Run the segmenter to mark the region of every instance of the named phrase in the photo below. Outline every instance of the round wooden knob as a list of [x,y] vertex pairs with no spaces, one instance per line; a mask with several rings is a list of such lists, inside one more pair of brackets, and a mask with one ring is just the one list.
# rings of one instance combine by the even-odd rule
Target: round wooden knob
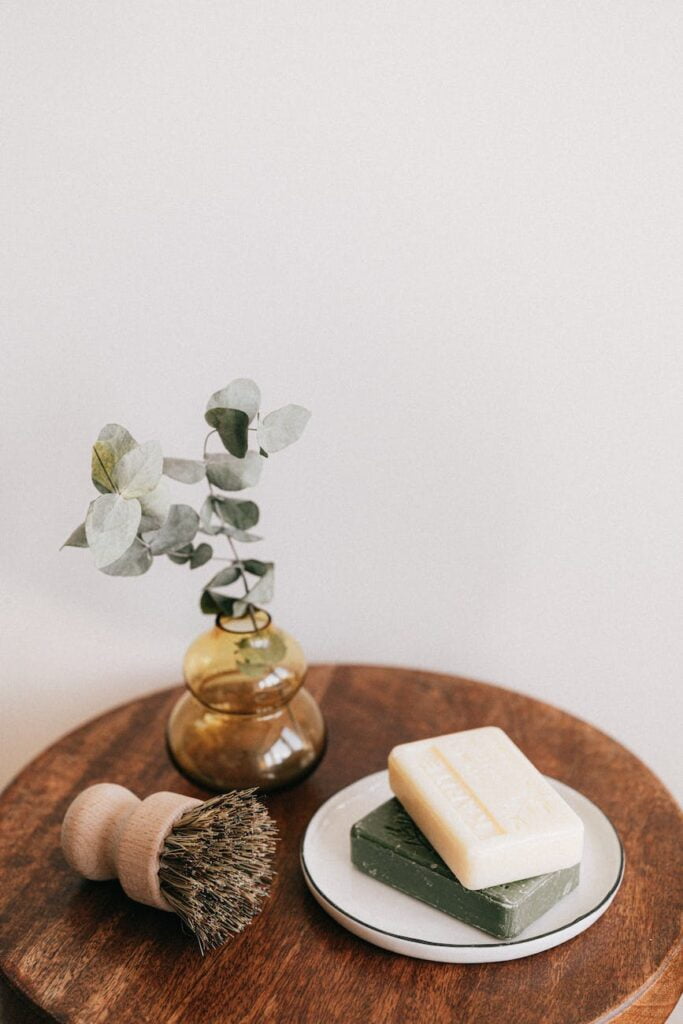
[[173,911],[161,893],[158,880],[159,857],[168,832],[185,811],[201,803],[198,799],[167,792],[160,792],[141,800],[126,788],[114,784],[102,783],[90,787],[78,795],[68,808],[62,824],[61,843],[65,858],[72,868],[88,879],[100,880],[118,877],[124,890],[132,899],[168,911]]

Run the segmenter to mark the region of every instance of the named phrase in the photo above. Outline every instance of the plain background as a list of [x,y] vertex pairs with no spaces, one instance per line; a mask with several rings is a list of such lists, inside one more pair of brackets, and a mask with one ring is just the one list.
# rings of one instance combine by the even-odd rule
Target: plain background
[[[196,456],[203,441],[205,399],[235,376],[255,376],[267,410],[293,400],[314,410],[305,439],[268,462],[259,490],[266,541],[253,554],[276,559],[278,576],[273,614],[302,641],[310,659],[382,662],[445,670],[494,681],[548,700],[600,726],[635,751],[680,795],[680,684],[683,649],[681,388],[682,238],[681,4],[674,2],[335,2],[6,2],[0,13],[0,92],[2,107],[3,454],[2,780],[64,730],[112,704],[178,680],[183,649],[207,623],[196,609],[200,581],[210,573],[159,563],[142,579],[111,579],[95,572],[88,551],[58,550],[90,501],[89,446],[104,422],[121,421],[140,440],[159,439],[168,455]],[[176,485],[177,500],[200,495]]]

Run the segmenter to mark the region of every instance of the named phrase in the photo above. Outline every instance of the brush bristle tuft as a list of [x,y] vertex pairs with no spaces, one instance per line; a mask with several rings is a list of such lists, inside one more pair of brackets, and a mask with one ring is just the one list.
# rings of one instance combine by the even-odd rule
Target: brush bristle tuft
[[269,884],[273,877],[272,861],[277,839],[277,830],[265,807],[255,798],[253,789],[232,792],[215,797],[183,814],[167,836],[160,856],[159,877],[161,891],[168,903],[197,938],[201,952],[221,945],[231,936],[242,931],[261,910],[269,891]]

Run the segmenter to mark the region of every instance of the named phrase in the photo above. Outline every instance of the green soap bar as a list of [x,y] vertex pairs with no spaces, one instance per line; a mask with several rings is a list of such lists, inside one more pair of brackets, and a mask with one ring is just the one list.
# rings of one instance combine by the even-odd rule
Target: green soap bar
[[395,797],[375,809],[354,825],[351,830],[351,860],[361,871],[466,923],[502,939],[510,939],[517,935],[578,885],[580,865],[527,879],[479,890],[469,890],[463,887],[418,828]]

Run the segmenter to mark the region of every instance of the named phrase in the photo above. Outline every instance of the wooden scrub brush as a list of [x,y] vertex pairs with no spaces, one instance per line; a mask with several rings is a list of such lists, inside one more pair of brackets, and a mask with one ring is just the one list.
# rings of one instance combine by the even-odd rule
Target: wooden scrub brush
[[273,875],[271,866],[276,842],[276,826],[252,790],[233,791],[202,802],[193,798],[168,792],[158,792],[142,800],[120,785],[104,783],[89,787],[75,798],[64,816],[61,833],[62,848],[68,864],[88,880],[118,879],[127,895],[136,901],[167,911],[175,912],[196,936],[201,952],[222,945],[231,935],[239,933],[262,909]]

